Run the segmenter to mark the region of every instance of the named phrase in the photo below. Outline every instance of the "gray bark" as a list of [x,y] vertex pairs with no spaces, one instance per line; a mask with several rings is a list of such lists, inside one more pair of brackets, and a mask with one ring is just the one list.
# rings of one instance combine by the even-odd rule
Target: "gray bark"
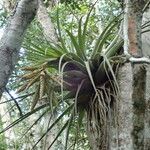
[[[150,91],[149,84],[149,70],[145,66],[147,65],[140,63],[136,63],[126,64],[120,68],[118,75],[120,91],[120,99],[118,103],[118,125],[117,129],[113,129],[110,149],[113,150],[121,149],[124,150],[150,150],[150,125],[148,122],[150,121],[149,100],[149,95]],[[142,57],[143,53],[146,57],[148,55],[146,48],[150,41],[141,40],[141,29],[140,29],[142,18],[141,20],[141,15],[142,5],[139,4],[144,2],[140,1],[136,1],[126,0],[126,14],[124,30],[125,38],[124,37],[125,43],[124,47],[126,51],[133,55]],[[145,45],[142,47],[142,43]]]
[[28,26],[35,16],[38,5],[38,1],[36,0],[20,0],[18,4],[12,15],[10,17],[6,26],[4,33],[0,42],[0,99],[7,83],[10,75],[11,74],[16,63],[18,58],[19,50],[21,46],[23,40],[24,34]]
[[15,4],[15,0],[3,0],[3,6],[7,12],[9,14],[13,9]]
[[148,23],[146,22],[150,21],[150,9],[148,9],[145,13],[144,11],[142,23],[144,24],[147,23],[145,27],[142,31],[146,31],[148,32],[144,32],[142,35],[142,43],[143,55],[146,56],[150,56],[150,48],[149,50],[150,44],[150,22]]
[[[146,102],[145,115],[144,119],[145,118],[144,124],[145,126],[145,132],[144,136],[145,136],[144,142],[145,146],[144,148],[145,150],[149,150],[150,148],[150,65],[148,65],[147,68],[146,83]],[[147,30],[148,32],[143,33],[142,36],[142,47],[144,56],[150,56],[150,31],[149,33],[150,29],[150,23],[146,24],[148,25],[144,30],[144,31]],[[143,15],[143,24],[149,21],[150,21],[150,9],[148,9]]]
[[150,79],[150,75],[148,67],[145,69],[142,64],[137,64],[133,66],[129,63],[127,63],[121,67],[118,74],[118,81],[120,89],[120,100],[119,98],[117,109],[118,107],[117,123],[117,127],[112,124],[111,131],[110,135],[111,135],[110,149],[113,150],[119,150],[117,149],[126,150],[149,150],[150,148],[150,123],[149,125],[150,119],[150,101],[149,103],[150,95],[150,89],[149,85]]
[[133,88],[132,90],[133,77],[132,72],[132,68],[130,63],[128,63],[121,67],[118,73],[118,82],[120,90],[120,95],[118,103],[116,107],[117,107],[117,113],[114,114],[117,120],[117,121],[116,125],[112,125],[111,127],[111,131],[110,135],[111,135],[110,149],[112,150],[116,150],[120,149],[125,150],[133,150],[133,145],[132,140],[131,133],[133,129],[133,125],[132,120],[133,115],[132,96]]
[[48,13],[46,9],[41,1],[42,0],[38,0],[39,4],[39,8],[37,14],[37,18],[43,29],[44,34],[47,40],[48,41],[56,44],[58,42],[58,38],[56,34],[55,29],[50,17],[49,17]]
[[145,128],[144,133],[145,131],[144,136],[145,136],[144,141],[144,148],[145,150],[149,150],[150,148],[150,66],[147,66],[146,82],[146,104],[145,111],[144,124]]

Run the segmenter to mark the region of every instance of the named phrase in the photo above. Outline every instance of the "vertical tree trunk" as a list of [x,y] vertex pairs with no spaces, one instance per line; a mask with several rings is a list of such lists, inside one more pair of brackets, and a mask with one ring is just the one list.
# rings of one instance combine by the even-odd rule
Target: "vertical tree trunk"
[[[144,142],[144,148],[145,150],[149,150],[150,148],[150,67],[148,64],[146,67],[147,71],[146,76],[146,101],[145,112],[144,123],[145,127]],[[148,24],[146,24],[147,28],[146,26],[146,28],[142,31],[146,31],[146,30],[149,32],[144,32],[142,35],[142,43],[143,55],[146,56],[150,56],[150,49],[149,51],[150,43],[150,32],[148,30],[150,30],[150,26],[150,25]],[[143,17],[142,23],[144,24],[150,20],[150,8],[144,12]]]
[[38,0],[39,4],[39,6],[37,14],[37,18],[43,29],[44,34],[47,40],[47,41],[57,44],[58,40],[58,37],[57,37],[55,29],[50,17],[49,16],[47,12],[46,7],[45,8],[41,0]]
[[[146,150],[150,149],[150,146],[148,141],[150,140],[149,136],[145,136],[145,132],[150,133],[150,128],[148,129],[147,125],[147,120],[146,116],[148,116],[148,110],[146,97],[146,93],[149,92],[147,88],[147,86],[148,80],[146,80],[147,76],[147,71],[144,64],[140,63],[133,63],[129,64],[129,63],[121,67],[118,75],[119,80],[119,84],[121,93],[120,94],[120,98],[118,110],[119,115],[118,122],[118,132],[117,130],[118,137],[114,138],[112,138],[111,143],[111,149],[134,150]],[[125,39],[124,46],[125,52],[129,52],[132,56],[137,57],[141,57],[143,56],[142,47],[141,32],[142,14],[142,10],[144,2],[139,0],[140,1],[134,0],[127,0],[125,1],[126,9],[125,7],[124,30],[124,41]]]
[[145,110],[144,123],[145,127],[144,140],[144,150],[149,150],[150,148],[150,66],[147,67],[146,83],[146,105]]
[[132,67],[130,63],[127,63],[119,69],[118,76],[118,82],[120,90],[119,96],[120,95],[118,103],[116,107],[117,107],[117,112],[114,117],[118,118],[117,119],[117,123],[114,127],[114,124],[112,124],[111,131],[111,135],[110,149],[112,150],[116,150],[120,149],[125,150],[133,150],[133,146],[131,133],[133,129],[133,121],[132,123],[133,112],[132,97],[133,89],[132,85],[133,81]]
[[[132,91],[133,114],[132,118],[133,120],[132,122],[133,126],[131,127],[133,128],[131,133],[132,137],[133,149],[140,150],[144,149],[144,124],[145,110],[146,102],[145,104],[146,84],[146,70],[143,64],[139,64],[135,63],[133,64],[132,65],[132,74],[133,74]],[[142,10],[144,6],[144,2],[139,0],[140,1],[132,0],[126,0],[125,3],[125,14],[126,12],[124,22],[128,22],[124,25],[124,33],[127,38],[125,42],[126,45],[123,47],[128,47],[127,50],[132,56],[137,57],[141,57],[143,56],[142,49],[141,35],[142,15]],[[126,28],[127,25],[127,30]]]

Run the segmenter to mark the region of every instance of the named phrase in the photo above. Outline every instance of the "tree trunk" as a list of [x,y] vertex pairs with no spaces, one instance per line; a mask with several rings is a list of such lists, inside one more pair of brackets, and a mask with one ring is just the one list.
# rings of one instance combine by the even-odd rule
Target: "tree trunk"
[[4,33],[0,42],[0,99],[8,81],[8,79],[13,70],[18,58],[19,50],[21,46],[23,40],[24,34],[28,26],[35,16],[38,5],[38,4],[37,0],[21,0],[16,7],[7,24]]
[[110,149],[113,150],[121,149],[124,150],[146,150],[150,149],[150,126],[148,123],[149,118],[150,114],[148,116],[149,110],[148,101],[150,101],[146,98],[146,94],[150,93],[150,88],[148,88],[149,84],[149,72],[141,65],[143,64],[137,64],[133,67],[130,63],[126,63],[125,65],[120,68],[118,75],[118,80],[121,93],[120,94],[120,99],[118,103],[118,122],[117,120],[118,127],[114,129],[113,127],[111,131],[112,138],[111,136]]
[[[150,125],[148,125],[149,115],[148,114],[149,112],[148,99],[146,99],[146,95],[150,92],[148,86],[148,73],[145,64],[140,63],[127,63],[120,68],[118,75],[120,91],[121,91],[120,95],[120,99],[118,107],[118,128],[116,131],[117,138],[112,136],[111,143],[111,149],[115,150],[119,149],[126,150],[146,150],[150,149]],[[142,57],[143,55],[142,46],[141,34],[142,30],[141,31],[142,15],[142,10],[144,2],[143,1],[125,0],[126,4],[124,24],[124,41],[125,39],[124,46],[125,52],[129,52],[132,56],[137,57]]]
[[43,29],[44,34],[47,40],[47,41],[57,44],[58,40],[58,37],[57,37],[55,29],[50,17],[49,16],[47,12],[46,7],[45,8],[41,0],[38,0],[39,4],[39,6],[37,14],[37,18]]

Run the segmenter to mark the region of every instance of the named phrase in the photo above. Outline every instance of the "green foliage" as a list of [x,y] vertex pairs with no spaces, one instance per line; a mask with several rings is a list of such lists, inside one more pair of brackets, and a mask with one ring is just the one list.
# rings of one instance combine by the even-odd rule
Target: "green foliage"
[[60,0],[61,3],[66,3],[64,4],[69,5],[74,9],[80,9],[79,4],[79,2],[82,2],[82,0],[78,1],[80,0]]
[[[23,137],[27,136],[37,124],[40,124],[42,119],[46,113],[50,113],[55,118],[51,123],[46,130],[42,132],[41,137],[35,140],[32,149],[37,148],[38,144],[43,141],[48,132],[53,129],[56,125],[61,123],[59,130],[53,142],[49,144],[49,149],[60,136],[66,132],[65,149],[79,149],[80,145],[84,149],[89,149],[89,145],[87,140],[87,136],[84,128],[88,123],[93,122],[98,126],[102,127],[102,123],[109,117],[107,115],[110,110],[110,103],[114,102],[117,91],[117,83],[115,77],[115,73],[116,65],[115,60],[121,47],[123,42],[118,35],[118,27],[121,21],[120,16],[114,17],[108,24],[107,20],[104,24],[105,27],[102,33],[100,34],[98,26],[96,24],[98,16],[94,13],[95,9],[94,5],[83,4],[79,3],[78,5],[80,9],[72,9],[73,14],[68,12],[70,11],[70,6],[64,8],[63,4],[55,8],[54,9],[52,16],[54,22],[57,27],[57,31],[59,38],[58,44],[48,43],[44,37],[40,26],[35,20],[27,33],[27,34],[24,44],[24,50],[25,58],[28,62],[22,70],[23,74],[21,79],[19,92],[26,92],[29,97],[27,98],[29,110],[24,110],[22,115],[19,119],[15,119],[7,128],[2,131],[3,132],[23,121],[38,112],[39,116],[28,128],[24,133]],[[46,105],[41,105],[40,103],[44,103]],[[98,119],[100,116],[101,120]],[[28,64],[33,64],[29,66]]]
[[[52,102],[53,100],[50,96],[46,99],[50,101],[52,111],[54,106],[60,109],[56,104],[59,103],[66,106],[66,111],[61,111],[59,116],[41,137],[36,143],[33,148],[38,144],[53,127],[55,125],[64,117],[68,114],[69,120],[64,120],[64,124],[61,128],[56,137],[49,147],[50,148],[64,130],[67,127],[66,144],[65,149],[67,149],[68,138],[71,134],[71,128],[74,121],[77,126],[82,126],[83,115],[85,113],[91,114],[96,105],[100,107],[100,110],[97,110],[101,118],[103,118],[101,123],[107,118],[103,117],[108,113],[108,108],[109,107],[107,100],[112,101],[108,95],[114,95],[118,91],[113,90],[115,85],[117,87],[117,82],[115,77],[114,68],[109,61],[111,57],[116,55],[123,43],[119,36],[115,35],[115,31],[116,27],[120,22],[120,16],[116,17],[112,20],[97,39],[96,37],[95,44],[90,52],[86,46],[91,44],[88,38],[88,24],[90,20],[90,15],[93,8],[92,8],[83,22],[83,17],[80,18],[77,29],[74,35],[73,31],[70,32],[69,30],[62,31],[59,16],[59,11],[57,11],[57,24],[60,43],[56,45],[49,44],[44,50],[44,42],[39,45],[30,40],[30,47],[25,47],[34,55],[30,55],[30,60],[37,64],[37,58],[43,61],[38,61],[38,66],[45,65],[42,70],[34,65],[33,70],[31,69],[32,67],[26,67],[26,71],[32,71],[32,73],[27,74],[22,77],[27,80],[28,86],[26,84],[26,88],[32,86],[31,82],[33,82],[35,78],[32,74],[39,70],[39,76],[42,71],[48,74],[52,74],[51,68],[55,68],[56,72],[60,73],[59,78],[60,82],[62,98],[58,99],[57,103]],[[83,113],[79,112],[80,108],[82,108],[84,112]],[[110,36],[115,39],[115,41],[110,39]],[[33,100],[34,107],[38,101],[34,102]],[[69,38],[69,43],[65,40]],[[40,78],[35,79],[40,82]],[[110,94],[110,90],[106,89],[110,88],[112,92]],[[41,99],[41,98],[36,97],[36,100]],[[40,95],[40,90],[39,88],[38,95]],[[77,135],[75,135],[75,139],[77,139]],[[47,91],[47,96],[48,96],[49,91]],[[89,121],[93,120],[91,117]],[[37,72],[35,76],[38,76]],[[51,90],[51,87],[47,88]],[[40,84],[35,84],[39,85],[40,88]],[[43,96],[46,96],[44,93]],[[29,39],[28,42],[29,45]]]
[[[6,150],[7,148],[7,147],[4,134],[0,134],[0,150]],[[0,118],[0,128],[2,131],[3,124],[1,120],[1,116]]]
[[[123,10],[121,10],[119,2],[115,0],[110,0],[112,1],[100,1],[98,2],[98,6],[97,10],[98,9],[97,11],[99,12],[99,17],[98,17],[103,24],[106,25],[108,22],[112,20],[114,16],[118,15],[118,13],[119,13]],[[102,16],[104,17],[101,17]]]

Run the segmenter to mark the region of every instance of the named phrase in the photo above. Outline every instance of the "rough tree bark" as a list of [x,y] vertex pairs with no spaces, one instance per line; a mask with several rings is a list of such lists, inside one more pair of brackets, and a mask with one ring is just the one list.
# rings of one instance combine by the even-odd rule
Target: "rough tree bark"
[[13,0],[9,1],[11,0],[3,0],[3,6],[7,12],[8,14],[13,10],[15,1]]
[[56,44],[58,42],[58,38],[56,34],[55,29],[50,17],[49,17],[48,13],[41,0],[38,0],[39,4],[39,6],[37,14],[37,18],[43,29],[44,34],[47,40],[48,41]]
[[[149,119],[148,112],[149,114],[148,101],[146,96],[150,91],[148,87],[149,80],[149,76],[144,64],[140,62],[138,63],[134,63],[130,62],[132,63],[127,63],[121,67],[119,73],[118,72],[119,84],[121,93],[120,94],[120,98],[118,110],[118,128],[116,132],[117,134],[116,138],[112,137],[111,145],[111,149],[114,150],[120,149],[125,150],[150,150],[150,135],[148,135],[150,132],[150,127],[147,122]],[[129,52],[132,56],[141,58],[143,56],[143,52],[142,45],[141,34],[142,14],[142,10],[146,1],[138,0],[125,0],[125,6],[124,29],[124,46],[125,52]]]
[[21,46],[23,40],[24,34],[28,26],[32,20],[33,20],[36,13],[36,11],[38,7],[38,1],[36,0],[22,0],[17,4],[16,8],[13,13],[10,17],[6,26],[4,33],[0,42],[0,99],[8,81],[8,79],[13,70],[18,58],[19,50]]
[[[132,107],[133,112],[132,121],[132,126],[131,137],[132,139],[133,149],[138,150],[143,150],[144,148],[144,121],[146,102],[145,104],[146,84],[146,69],[145,69],[143,64],[138,64],[133,63],[132,66],[132,75],[133,73],[132,82],[132,91],[131,96],[133,108]],[[124,25],[124,30],[128,31],[125,33],[127,37],[127,43],[125,40],[125,48],[127,45],[128,49],[128,51],[132,56],[137,57],[141,57],[143,56],[142,49],[141,33],[142,17],[143,13],[142,10],[144,7],[145,2],[138,0],[140,1],[134,0],[127,0],[125,1],[126,9],[125,19],[124,21],[128,23]]]

